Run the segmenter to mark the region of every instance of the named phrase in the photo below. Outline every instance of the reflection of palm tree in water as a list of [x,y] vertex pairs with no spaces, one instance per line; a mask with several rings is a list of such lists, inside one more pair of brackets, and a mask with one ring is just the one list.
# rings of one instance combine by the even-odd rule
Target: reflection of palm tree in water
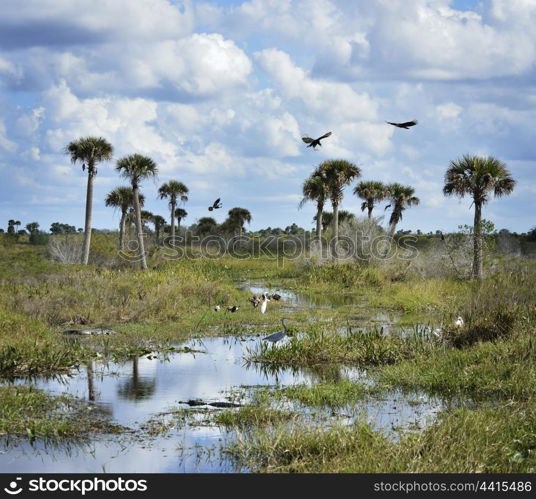
[[121,383],[118,388],[118,396],[124,399],[139,400],[148,399],[152,397],[156,387],[156,381],[154,378],[150,379],[144,378],[140,379],[138,363],[139,358],[135,355],[132,359],[132,374],[131,378]]
[[87,371],[88,396],[88,400],[92,402],[96,401],[95,400],[95,395],[94,376],[93,361],[89,361],[86,365]]

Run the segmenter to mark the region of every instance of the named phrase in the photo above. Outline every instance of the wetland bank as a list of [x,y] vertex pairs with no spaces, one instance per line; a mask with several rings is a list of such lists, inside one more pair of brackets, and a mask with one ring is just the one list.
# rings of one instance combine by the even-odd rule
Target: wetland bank
[[[254,258],[185,259],[166,261],[153,254],[148,271],[102,264],[65,266],[51,261],[44,247],[2,239],[0,313],[0,434],[1,440],[0,465],[4,471],[227,472],[532,472],[536,469],[536,359],[534,282],[536,271],[533,261],[518,259],[500,260],[481,282],[439,276],[431,277],[396,264],[375,266],[350,263],[313,265],[301,260]],[[265,314],[248,304],[248,298],[261,290],[282,295],[280,301],[271,300]],[[73,338],[62,335],[63,330],[103,327],[117,331],[114,335]],[[290,336],[281,344],[269,345],[261,338],[281,329],[280,319],[287,316]],[[113,240],[100,234],[93,243],[112,252]],[[236,313],[212,310],[218,304],[241,306]],[[466,324],[461,330],[451,327],[455,316],[462,315]],[[441,340],[431,333],[439,328],[444,333]]]

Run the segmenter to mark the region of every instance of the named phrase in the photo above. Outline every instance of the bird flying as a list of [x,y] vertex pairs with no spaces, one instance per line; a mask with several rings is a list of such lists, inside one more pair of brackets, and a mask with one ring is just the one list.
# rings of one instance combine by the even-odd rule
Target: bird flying
[[215,200],[212,206],[209,206],[208,209],[209,211],[213,211],[214,209],[218,209],[222,207],[222,203],[220,202],[220,198],[219,198]]
[[385,122],[389,124],[400,128],[408,129],[413,126],[415,126],[418,122],[417,120],[414,120],[410,121],[401,123],[387,122],[387,121]]
[[317,145],[321,147],[321,140],[328,137],[333,133],[331,132],[327,132],[327,133],[316,139],[312,139],[312,138],[306,136],[302,138],[303,142],[310,144],[306,147],[313,147],[314,150]]

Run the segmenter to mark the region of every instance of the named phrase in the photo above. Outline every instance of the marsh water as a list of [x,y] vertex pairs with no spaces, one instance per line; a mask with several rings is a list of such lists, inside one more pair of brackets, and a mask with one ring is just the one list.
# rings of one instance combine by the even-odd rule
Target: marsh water
[[[119,435],[95,435],[84,441],[54,440],[0,440],[0,469],[4,472],[229,472],[249,470],[241,468],[222,451],[222,445],[232,441],[235,433],[211,422],[210,415],[216,411],[227,410],[208,405],[214,402],[246,403],[259,387],[276,389],[301,383],[312,385],[319,382],[344,379],[368,381],[367,373],[354,368],[334,366],[324,369],[289,369],[267,370],[261,364],[245,363],[248,351],[254,350],[269,331],[260,329],[242,337],[213,337],[189,340],[176,347],[189,347],[194,351],[136,358],[120,363],[93,362],[66,376],[16,381],[21,384],[30,384],[54,394],[67,393],[87,402],[89,410],[96,411],[113,422],[128,429]],[[394,391],[369,398],[337,410],[318,410],[310,424],[323,424],[327,421],[351,423],[359,419],[368,421],[376,428],[395,439],[398,429],[420,429],[433,421],[436,413],[444,408],[445,402],[419,393],[407,394]],[[296,404],[291,409],[305,413],[312,411]],[[194,400],[206,404],[191,406],[188,402]],[[285,297],[291,307],[291,296]]]

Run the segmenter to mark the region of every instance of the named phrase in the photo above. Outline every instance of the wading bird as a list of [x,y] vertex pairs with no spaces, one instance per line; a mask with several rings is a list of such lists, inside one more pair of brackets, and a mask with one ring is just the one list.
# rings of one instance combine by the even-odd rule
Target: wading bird
[[271,295],[271,299],[273,299],[277,301],[279,301],[281,299],[281,295],[280,295],[276,293],[275,293]]
[[220,202],[220,198],[219,198],[215,200],[212,206],[209,206],[208,209],[209,211],[213,211],[214,209],[218,209],[222,207],[222,203]]
[[219,312],[221,308],[220,305],[216,305],[214,308],[214,311]]
[[413,126],[415,126],[418,122],[417,120],[414,120],[410,121],[402,123],[386,122],[387,123],[394,126],[401,128],[408,129]]
[[327,133],[316,139],[312,139],[312,138],[306,136],[302,138],[303,142],[310,144],[306,147],[313,147],[313,149],[315,149],[317,145],[321,147],[321,140],[328,137],[333,133],[331,132],[327,132]]
[[261,313],[265,314],[267,307],[268,301],[270,301],[270,299],[268,297],[267,293],[263,293],[262,298]]
[[462,317],[460,316],[458,316],[455,321],[454,324],[458,329],[464,325],[464,321]]
[[227,307],[227,310],[234,313],[235,312],[239,309],[239,307],[235,305],[233,306],[231,306]]
[[280,331],[263,338],[263,340],[268,341],[272,343],[275,343],[287,336],[287,328],[285,322],[287,319],[282,317],[281,321],[284,329],[284,331]]

